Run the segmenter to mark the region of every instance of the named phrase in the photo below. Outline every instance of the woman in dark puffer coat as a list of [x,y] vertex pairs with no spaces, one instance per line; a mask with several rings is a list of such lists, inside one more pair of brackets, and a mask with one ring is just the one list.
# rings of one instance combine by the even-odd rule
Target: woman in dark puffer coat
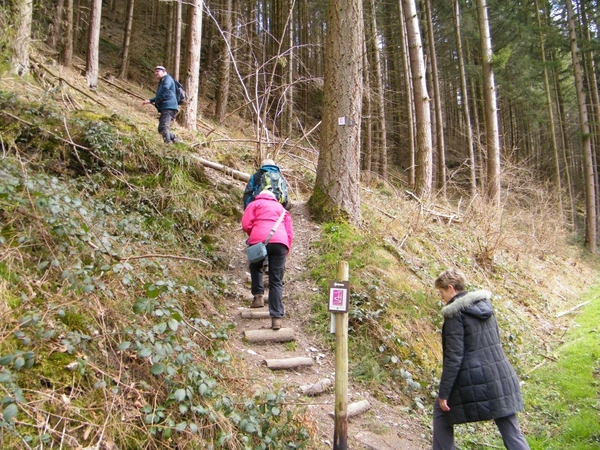
[[506,448],[510,450],[525,450],[529,447],[521,431],[515,414],[524,408],[517,375],[503,352],[500,341],[498,328],[491,301],[491,292],[484,290],[465,292],[466,278],[459,270],[451,269],[442,273],[435,281],[435,286],[446,305],[442,310],[444,321],[442,332],[443,358],[443,369],[438,398],[434,406],[433,431],[433,450],[455,450],[453,428],[454,424],[487,420],[494,420],[501,434]]

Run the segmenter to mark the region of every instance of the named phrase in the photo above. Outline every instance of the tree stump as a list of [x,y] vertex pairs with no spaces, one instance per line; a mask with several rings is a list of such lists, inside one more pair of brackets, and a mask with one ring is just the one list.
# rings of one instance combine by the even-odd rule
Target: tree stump
[[285,370],[299,367],[303,367],[312,366],[313,362],[312,358],[304,357],[295,357],[297,358],[277,359],[273,359],[265,360],[267,367],[272,370]]
[[273,342],[287,342],[295,340],[294,331],[292,328],[282,328],[278,330],[267,329],[251,330],[244,331],[245,338],[250,342],[254,343]]

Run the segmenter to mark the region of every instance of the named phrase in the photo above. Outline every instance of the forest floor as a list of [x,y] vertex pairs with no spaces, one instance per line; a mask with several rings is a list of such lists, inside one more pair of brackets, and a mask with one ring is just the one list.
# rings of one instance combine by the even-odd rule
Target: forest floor
[[[303,276],[312,241],[318,234],[318,225],[311,221],[307,205],[303,202],[296,202],[291,209],[295,233],[293,248],[287,259],[284,281],[284,300],[285,314],[283,326],[294,330],[295,341],[294,345],[283,343],[250,343],[243,338],[247,330],[270,329],[270,319],[242,319],[241,312],[248,309],[252,300],[245,251],[245,236],[240,227],[237,241],[222,247],[226,251],[220,256],[230,261],[227,276],[234,286],[233,293],[226,301],[227,318],[236,326],[231,334],[232,352],[247,363],[248,372],[247,377],[252,380],[260,380],[260,384],[265,384],[283,389],[294,404],[306,406],[322,448],[332,448],[335,424],[332,415],[335,409],[335,355],[319,344],[324,338],[309,333],[310,327],[311,306],[305,293],[318,290],[313,281]],[[364,400],[368,400],[370,407],[368,411],[348,419],[348,449],[388,450],[395,449],[418,450],[430,447],[430,430],[421,423],[421,419],[410,414],[403,408],[379,401],[363,388],[348,380],[348,404]],[[273,371],[266,367],[265,360],[285,358],[310,357],[315,362],[309,367]],[[326,378],[332,380],[332,387],[324,394],[314,397],[305,397],[299,387],[318,382]],[[269,311],[266,307],[252,311]],[[351,361],[354,355],[348,355]]]
[[[266,385],[270,388],[284,390],[291,404],[306,407],[308,419],[307,427],[311,428],[318,440],[311,449],[331,448],[334,438],[334,426],[335,396],[333,387],[335,375],[335,355],[321,344],[327,337],[311,334],[309,323],[311,312],[310,296],[304,293],[318,291],[314,282],[304,275],[312,241],[318,234],[319,225],[311,220],[307,205],[302,201],[295,201],[291,210],[295,232],[293,249],[287,259],[284,281],[284,306],[286,310],[283,326],[294,330],[295,344],[275,343],[263,344],[249,343],[244,337],[244,331],[270,328],[270,319],[242,319],[241,311],[249,308],[251,300],[249,276],[245,252],[245,235],[242,230],[224,230],[224,240],[220,245],[220,257],[229,262],[229,271],[222,276],[230,281],[232,294],[224,299],[225,320],[236,325],[230,334],[232,354],[245,362],[245,379],[254,380],[252,389],[261,389]],[[424,411],[419,418],[393,399],[388,403],[376,399],[363,387],[349,379],[347,404],[365,400],[371,405],[368,411],[348,419],[348,449],[388,450],[395,449],[418,450],[430,447],[430,430],[423,422]],[[139,126],[149,129],[156,127],[156,114],[153,108],[140,106],[145,90],[140,86],[126,84],[125,93],[114,90],[113,85],[102,79],[102,88],[96,93],[100,102],[111,104],[113,109],[130,118]],[[183,139],[184,145],[203,158],[215,162],[219,160],[218,149],[203,146],[193,134],[174,123],[173,130]],[[271,371],[264,362],[268,359],[281,359],[293,357],[310,357],[315,361],[311,367],[282,371]],[[300,392],[300,387],[326,379],[332,380],[332,387],[325,393],[316,397],[307,397]],[[246,184],[207,167],[213,183],[234,183],[241,189]],[[83,91],[85,80],[75,73],[57,68],[57,72]],[[38,92],[37,87],[30,85],[31,92]],[[199,126],[206,127],[205,123],[199,119]],[[354,355],[348,355],[351,362]]]

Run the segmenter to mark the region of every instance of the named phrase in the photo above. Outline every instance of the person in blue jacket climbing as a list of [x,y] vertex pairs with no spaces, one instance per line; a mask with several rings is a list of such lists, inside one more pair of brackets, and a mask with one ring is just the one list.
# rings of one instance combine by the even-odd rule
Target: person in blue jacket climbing
[[168,73],[164,66],[156,66],[154,73],[155,77],[159,80],[158,88],[154,97],[143,101],[142,105],[153,104],[160,114],[159,120],[158,131],[162,136],[165,143],[176,143],[180,141],[170,129],[171,124],[177,114],[179,109],[176,94],[176,87],[174,79]]

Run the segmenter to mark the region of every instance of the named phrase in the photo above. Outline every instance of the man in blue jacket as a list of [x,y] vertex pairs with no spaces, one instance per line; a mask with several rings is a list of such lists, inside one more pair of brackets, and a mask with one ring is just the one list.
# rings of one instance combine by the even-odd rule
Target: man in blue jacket
[[176,86],[174,81],[163,66],[157,66],[154,71],[154,75],[159,81],[158,87],[154,98],[142,101],[143,106],[152,102],[160,114],[158,131],[163,137],[165,143],[177,143],[179,141],[175,134],[170,131],[170,125],[175,118],[178,112],[178,104],[176,94]]

